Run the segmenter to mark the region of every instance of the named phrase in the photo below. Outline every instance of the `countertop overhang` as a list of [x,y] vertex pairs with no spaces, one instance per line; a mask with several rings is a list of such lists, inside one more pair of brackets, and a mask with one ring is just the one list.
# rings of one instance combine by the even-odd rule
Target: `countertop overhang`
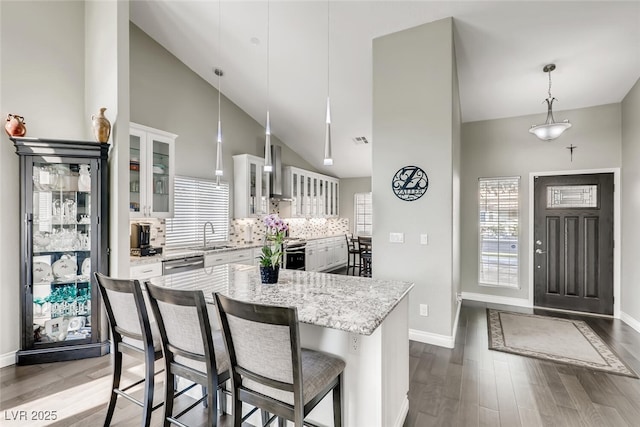
[[415,284],[408,282],[383,280],[332,274],[280,269],[278,284],[261,284],[259,267],[236,264],[225,264],[192,271],[153,278],[149,280],[152,284],[175,289],[202,290],[208,303],[213,303],[213,292],[219,292],[226,296],[243,301],[268,305],[297,307],[299,322],[370,336],[403,298],[407,296]]

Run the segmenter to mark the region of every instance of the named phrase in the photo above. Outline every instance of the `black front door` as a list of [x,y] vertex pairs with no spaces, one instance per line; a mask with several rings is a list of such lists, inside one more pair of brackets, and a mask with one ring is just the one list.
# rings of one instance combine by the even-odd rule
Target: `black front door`
[[536,306],[613,315],[613,173],[599,174],[551,176],[535,177],[534,212],[534,302]]

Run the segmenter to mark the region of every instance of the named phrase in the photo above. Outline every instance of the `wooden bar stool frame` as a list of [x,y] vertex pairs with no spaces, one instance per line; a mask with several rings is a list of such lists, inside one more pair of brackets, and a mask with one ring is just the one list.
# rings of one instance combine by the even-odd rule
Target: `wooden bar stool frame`
[[[152,309],[159,326],[165,359],[165,370],[166,374],[165,387],[165,406],[164,427],[168,427],[173,424],[183,427],[188,427],[178,419],[202,402],[207,409],[207,425],[215,427],[217,423],[218,409],[217,392],[221,385],[230,378],[229,369],[219,373],[217,367],[212,330],[203,291],[196,291],[178,290],[165,288],[146,282],[147,289]],[[172,305],[194,307],[197,311],[200,330],[203,339],[204,355],[197,354],[178,347],[168,340],[165,322],[157,301]],[[203,385],[203,390],[209,390],[203,397],[187,407],[178,414],[173,415],[174,400],[197,384]],[[189,366],[175,361],[176,355],[192,361],[204,363],[206,367],[206,372],[202,372]],[[177,376],[192,381],[194,384],[176,393],[175,382]],[[220,406],[224,408],[224,398],[222,393]],[[223,347],[216,351],[224,352]]]
[[[155,384],[154,376],[164,371],[155,372],[154,362],[163,357],[162,350],[154,350],[154,339],[145,302],[140,284],[137,280],[119,279],[114,279],[97,272],[94,274],[100,289],[107,314],[113,340],[113,371],[111,393],[104,424],[105,427],[110,425],[115,409],[117,398],[120,396],[143,408],[142,421],[142,426],[150,426],[152,412],[162,406],[163,402],[153,407],[154,388]],[[110,293],[130,294],[133,299],[136,307],[141,333],[125,329],[118,321],[119,315],[116,315],[118,309],[127,309],[124,307],[114,308],[111,302]],[[123,353],[144,361],[145,365],[145,377],[138,381],[123,388],[120,388],[123,358]],[[145,384],[143,402],[130,395],[127,391],[144,382]],[[142,349],[122,340],[126,338],[142,342]]]
[[[270,414],[275,414],[265,422],[263,418],[263,425],[270,425],[277,416],[280,427],[285,425],[285,419],[292,421],[296,427],[301,427],[304,425],[315,426],[304,419],[309,413],[329,392],[333,391],[333,403],[334,427],[342,427],[341,398],[341,383],[342,371],[305,404],[303,394],[302,359],[302,350],[300,344],[297,310],[293,307],[281,307],[247,303],[231,299],[218,293],[214,293],[219,318],[230,362],[234,421],[234,427],[240,427],[242,422],[239,416],[243,402],[248,403]],[[239,366],[234,345],[234,339],[230,329],[229,320],[230,316],[253,322],[288,327],[290,336],[293,374],[293,383],[278,381],[264,376]],[[250,389],[242,384],[245,379],[274,389],[293,393],[294,404],[292,405]],[[343,361],[341,370],[345,368]]]

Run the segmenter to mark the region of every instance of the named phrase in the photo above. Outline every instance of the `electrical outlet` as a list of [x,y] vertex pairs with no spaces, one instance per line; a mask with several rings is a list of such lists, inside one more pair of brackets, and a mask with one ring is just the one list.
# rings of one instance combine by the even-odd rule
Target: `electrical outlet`
[[349,350],[351,353],[355,353],[358,351],[360,344],[360,337],[359,335],[354,333],[350,333],[349,336]]
[[392,243],[404,243],[404,233],[400,233],[396,232],[394,233],[390,233],[389,236],[389,242]]
[[420,234],[420,244],[423,245],[427,245],[429,244],[428,239],[428,234]]
[[428,305],[426,304],[420,304],[420,315],[423,316],[428,316]]
[[461,293],[457,293],[456,296],[457,303],[458,302],[462,302],[463,298],[462,299],[462,295]]

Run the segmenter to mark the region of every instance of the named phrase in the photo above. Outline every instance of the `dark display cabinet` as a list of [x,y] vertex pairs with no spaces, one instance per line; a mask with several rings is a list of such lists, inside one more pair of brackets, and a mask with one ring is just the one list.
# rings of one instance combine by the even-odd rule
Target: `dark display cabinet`
[[100,356],[108,353],[109,349],[107,324],[103,319],[100,297],[93,271],[108,273],[108,145],[94,142],[29,138],[12,138],[20,159],[21,261],[20,265],[21,345],[16,357],[17,364],[32,364]]

